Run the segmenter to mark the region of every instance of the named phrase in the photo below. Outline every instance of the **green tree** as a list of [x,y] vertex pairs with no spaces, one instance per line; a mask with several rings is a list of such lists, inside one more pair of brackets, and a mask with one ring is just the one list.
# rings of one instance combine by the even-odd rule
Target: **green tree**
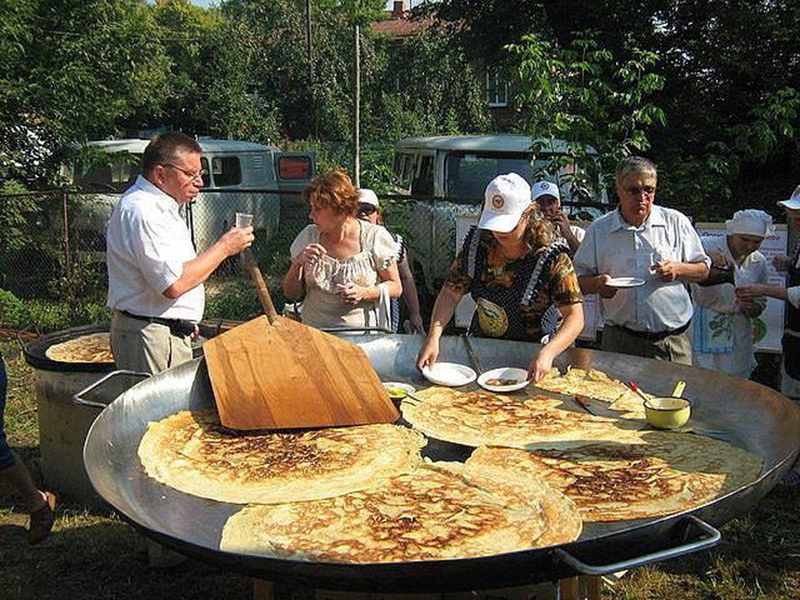
[[[560,177],[571,186],[573,195],[587,199],[598,196],[598,184],[609,188],[616,163],[626,155],[646,153],[650,148],[646,130],[656,125],[666,125],[663,111],[649,101],[651,96],[663,87],[663,78],[651,71],[657,60],[655,53],[632,49],[630,60],[617,61],[611,51],[600,47],[596,40],[589,35],[562,49],[532,33],[522,37],[522,42],[507,47],[517,60],[519,89],[517,103],[521,111],[522,130],[537,140],[533,146],[534,155],[550,151],[553,138],[567,141],[567,153],[543,170],[551,177]],[[589,150],[589,145],[597,151],[601,159],[600,164]],[[601,166],[606,180],[600,180]]]

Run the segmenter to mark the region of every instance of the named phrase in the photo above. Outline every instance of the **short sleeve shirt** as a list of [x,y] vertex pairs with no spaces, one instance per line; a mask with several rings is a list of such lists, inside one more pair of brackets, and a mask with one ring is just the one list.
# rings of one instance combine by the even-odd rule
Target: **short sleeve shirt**
[[[565,246],[546,246],[538,242],[521,258],[493,267],[491,258],[499,245],[490,231],[473,229],[467,237],[450,271],[445,283],[447,287],[461,294],[471,293],[478,306],[478,316],[472,332],[483,336],[532,341],[539,341],[542,335],[542,317],[550,305],[561,306],[583,302],[575,272]],[[473,243],[473,236],[479,236]]]
[[606,323],[645,332],[659,332],[677,329],[687,324],[692,315],[692,304],[686,284],[680,281],[663,282],[653,272],[654,263],[661,260],[672,260],[687,263],[702,262],[710,266],[710,260],[704,251],[699,236],[687,218],[679,211],[654,205],[648,218],[641,226],[635,227],[626,222],[618,209],[599,218],[591,224],[574,258],[575,268],[578,276],[592,276],[607,273],[613,277],[635,277],[645,280],[645,284],[639,287],[619,290],[612,299],[600,298],[600,304]]
[[199,285],[175,299],[166,298],[162,293],[179,279],[183,272],[184,263],[194,259],[196,255],[186,223],[175,200],[145,178],[140,175],[132,187],[127,190],[113,210],[107,229],[107,264],[109,285],[107,306],[114,310],[123,310],[143,316],[192,320],[196,322],[202,319],[205,299],[203,285]]

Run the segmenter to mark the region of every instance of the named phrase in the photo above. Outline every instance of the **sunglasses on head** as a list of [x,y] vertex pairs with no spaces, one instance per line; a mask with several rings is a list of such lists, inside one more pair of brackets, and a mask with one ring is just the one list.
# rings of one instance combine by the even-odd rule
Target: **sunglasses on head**
[[363,204],[359,206],[357,213],[362,216],[367,216],[372,214],[377,211],[377,207],[371,204]]

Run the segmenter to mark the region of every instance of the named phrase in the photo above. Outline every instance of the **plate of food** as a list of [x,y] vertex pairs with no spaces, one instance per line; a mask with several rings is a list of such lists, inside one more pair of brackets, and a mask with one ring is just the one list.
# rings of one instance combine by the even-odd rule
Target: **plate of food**
[[645,280],[640,278],[632,277],[618,277],[608,280],[606,283],[607,286],[617,288],[628,288],[637,287],[645,284]]
[[496,392],[510,392],[519,390],[527,386],[531,382],[528,378],[528,372],[524,369],[507,367],[503,367],[484,372],[477,380],[479,385],[485,389]]
[[382,385],[387,392],[390,399],[395,400],[401,400],[409,394],[412,394],[416,391],[413,385],[401,382],[383,382]]
[[436,362],[432,368],[427,366],[423,367],[422,372],[423,376],[434,384],[451,387],[458,387],[474,382],[478,375],[468,366],[456,363],[444,362]]

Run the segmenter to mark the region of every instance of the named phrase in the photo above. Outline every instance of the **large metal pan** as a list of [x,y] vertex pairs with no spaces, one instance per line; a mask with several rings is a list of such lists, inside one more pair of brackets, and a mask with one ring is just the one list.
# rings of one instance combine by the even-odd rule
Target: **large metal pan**
[[[734,443],[760,455],[766,464],[759,480],[705,506],[668,517],[587,526],[579,541],[556,548],[537,549],[473,559],[385,564],[344,564],[282,560],[228,553],[219,550],[220,532],[227,518],[239,510],[239,506],[190,496],[155,482],[143,473],[136,453],[147,424],[184,409],[209,409],[215,405],[203,360],[197,359],[135,385],[104,410],[90,430],[83,453],[87,471],[98,493],[136,527],[168,546],[224,567],[264,579],[302,579],[315,586],[330,589],[407,592],[496,588],[564,578],[579,573],[597,574],[628,568],[708,547],[720,541],[716,527],[751,507],[774,486],[796,455],[800,438],[800,411],[787,399],[766,387],[705,370],[598,351],[574,349],[561,356],[556,366],[596,367],[622,380],[634,379],[650,392],[667,395],[679,379],[687,382],[687,395],[694,401],[693,418],[700,426],[728,431]],[[362,347],[383,380],[407,381],[425,386],[414,366],[422,339],[414,336],[394,335],[386,336],[353,336],[346,338]],[[527,365],[537,344],[478,339],[471,342],[484,368]],[[425,453],[433,459],[465,459],[469,449],[432,440]],[[460,338],[444,338],[441,359],[469,363],[466,347]]]

